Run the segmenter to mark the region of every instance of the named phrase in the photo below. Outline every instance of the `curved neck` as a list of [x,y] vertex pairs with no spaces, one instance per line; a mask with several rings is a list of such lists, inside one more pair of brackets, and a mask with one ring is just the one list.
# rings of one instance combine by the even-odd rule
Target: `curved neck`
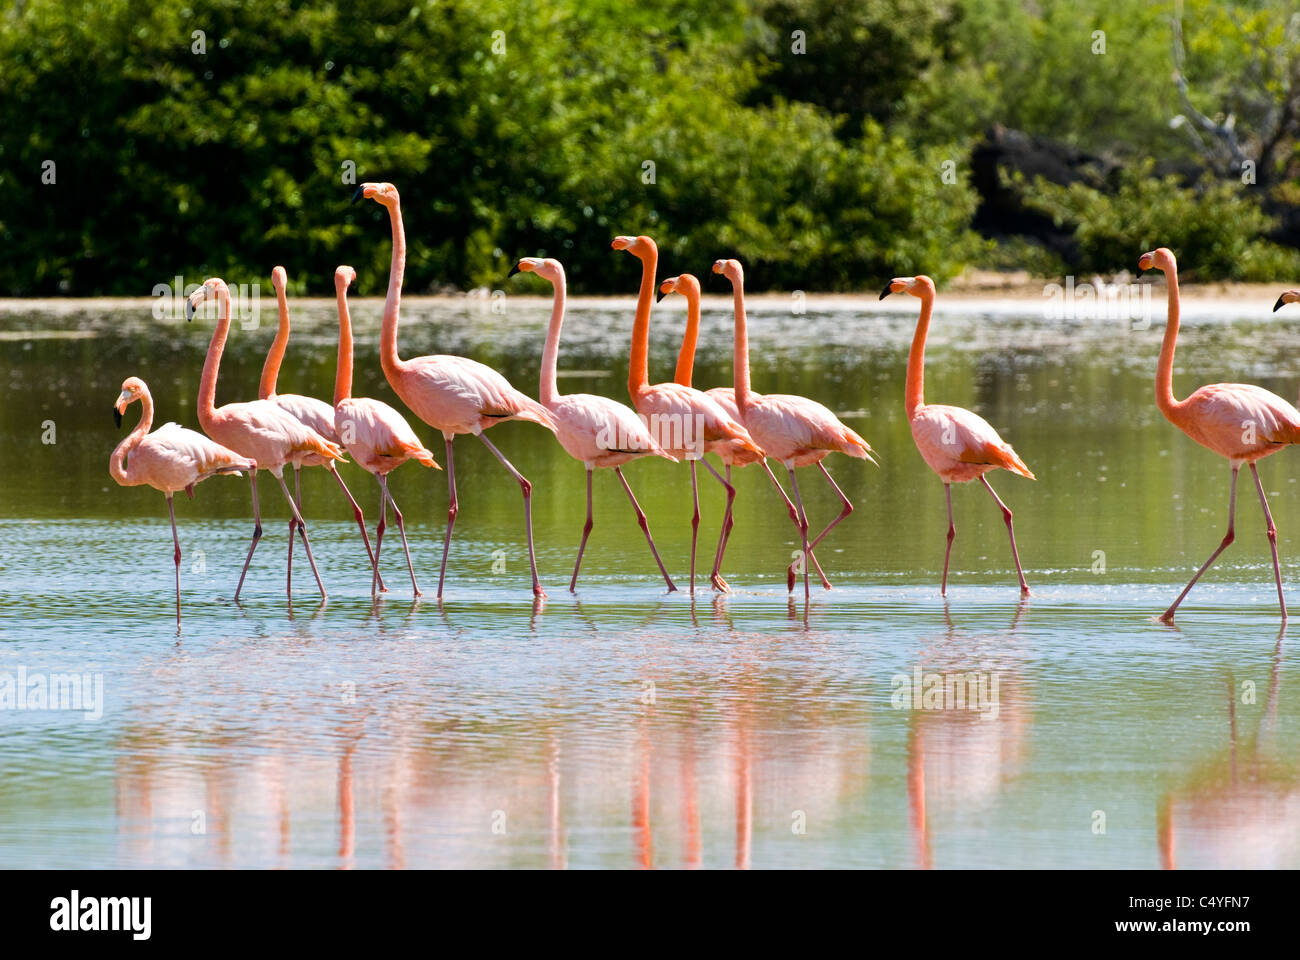
[[384,309],[380,348],[381,365],[390,379],[400,364],[397,349],[397,336],[401,293],[406,255],[405,236],[399,201],[395,201],[388,207],[392,231],[392,253],[389,283]]
[[551,406],[559,397],[556,381],[559,342],[564,315],[566,296],[566,280],[562,273],[553,281],[554,287],[553,305],[542,359],[539,392],[539,401],[545,406]]
[[339,321],[339,330],[335,384],[332,404],[336,406],[343,400],[351,397],[353,370],[353,339],[347,297],[347,287],[339,287],[336,292]]
[[933,294],[926,294],[921,299],[921,308],[912,344],[910,350],[906,377],[905,398],[905,409],[909,420],[924,403],[924,365],[925,349],[934,301]]
[[675,382],[688,387],[692,385],[693,375],[693,365],[697,344],[700,322],[700,294],[698,290],[692,291],[687,290],[685,294],[688,306],[686,327],[679,353],[675,373]]
[[135,449],[147,434],[151,426],[154,410],[151,396],[146,388],[141,397],[142,412],[139,422],[126,438],[116,447],[111,456],[109,471],[113,479],[121,485],[134,485],[138,483],[130,478],[126,462],[127,455]]
[[282,289],[277,289],[278,329],[263,366],[259,387],[259,399],[267,399],[275,394],[279,372],[290,335],[290,324],[286,292]]
[[221,284],[217,291],[220,307],[220,314],[217,325],[213,333],[203,368],[198,398],[198,416],[201,424],[207,427],[209,420],[215,416],[215,395],[220,363],[230,325],[231,301],[228,288]]
[[748,352],[747,323],[744,303],[743,278],[733,279],[734,321],[734,366],[733,377],[736,405],[743,412],[748,402],[750,391],[750,376]]
[[642,259],[643,270],[634,323],[628,385],[630,394],[635,397],[648,386],[648,341],[650,314],[654,299],[655,277],[657,270],[657,249],[652,248]]
[[1176,265],[1166,271],[1167,289],[1167,321],[1159,359],[1156,381],[1156,404],[1167,417],[1171,415],[1179,405],[1173,394],[1172,387],[1173,365],[1176,341],[1179,329],[1180,317],[1180,300]]

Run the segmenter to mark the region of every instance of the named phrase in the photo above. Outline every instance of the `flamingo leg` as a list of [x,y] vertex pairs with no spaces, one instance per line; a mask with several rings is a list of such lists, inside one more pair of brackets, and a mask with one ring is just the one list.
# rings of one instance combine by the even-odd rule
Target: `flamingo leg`
[[1276,542],[1277,538],[1277,532],[1257,470],[1256,465],[1252,460],[1250,467],[1259,495],[1266,521],[1267,534],[1271,549],[1277,589],[1282,620],[1285,622],[1288,618],[1283,592]]
[[[787,507],[789,514],[797,529],[800,528],[798,513],[794,504],[771,470],[766,460],[761,461],[768,478],[781,495]],[[817,573],[824,588],[829,589],[830,585],[815,555],[806,553],[805,557],[810,559]],[[787,572],[787,585],[789,592],[794,590],[794,577],[788,567]]]
[[247,572],[256,547],[262,535],[262,529],[260,521],[260,511],[256,483],[257,470],[252,468],[249,472],[252,502],[254,515],[255,525],[251,543],[239,579],[234,599],[238,601]]
[[289,492],[282,475],[276,477],[293,516],[293,520],[296,524],[298,532],[302,539],[308,559],[323,600],[327,595],[319,574],[310,545],[307,529],[298,508]]
[[[380,477],[380,482],[383,489],[383,494],[392,506],[403,545],[406,560],[413,587],[413,593],[416,598],[422,596],[414,572],[404,527],[404,519],[401,512],[387,487],[386,475]],[[384,589],[381,580],[381,590]]]
[[[326,463],[327,468],[333,476],[349,501],[353,509],[355,519],[360,530],[372,570],[372,574],[376,566],[371,545],[366,528],[362,509],[336,468],[332,463]],[[387,588],[380,573],[379,578],[379,592],[387,592]],[[299,500],[299,507],[301,511],[301,504]]]
[[695,460],[691,460],[690,464],[693,500],[692,529],[692,536],[690,558],[690,595],[694,596],[694,587],[698,533],[700,517],[697,471],[697,465]]
[[458,511],[458,504],[455,478],[453,454],[453,437],[445,434],[445,444],[447,468],[446,468],[449,490],[449,501],[447,525],[445,533],[443,557],[441,563],[437,599],[442,600],[444,583],[452,532]]
[[173,496],[169,493],[166,497],[171,523],[174,545],[175,584],[176,588],[176,615],[177,631],[179,634],[181,627],[181,611],[180,588],[179,569],[181,557],[181,553],[174,512]]
[[798,519],[803,551],[803,579],[805,591],[805,602],[809,602],[810,596],[808,564],[807,559],[812,555],[810,549],[808,538],[809,525],[798,487],[793,466],[787,464],[787,469],[790,478],[798,512]]
[[647,518],[635,497],[620,467],[613,467],[635,509],[638,525],[641,527],[670,592],[676,591],[676,587],[663,564],[656,547],[649,529]]
[[519,483],[523,494],[528,550],[533,583],[533,595],[539,599],[547,597],[538,576],[534,545],[531,504],[532,485],[488,439],[481,431],[478,436]]
[[[296,526],[295,516],[291,515],[288,524],[288,548],[286,568],[287,584],[287,593],[291,598],[292,592],[292,568]],[[293,500],[291,505],[297,507],[297,514],[301,514],[300,485],[300,465],[294,464],[295,491]]]
[[985,477],[981,475],[981,481],[1001,510],[1009,535],[1013,559],[1015,563],[1018,575],[1020,588],[1022,597],[1029,595],[1029,588],[1022,571],[1014,534],[1013,521],[1013,513],[997,495]]
[[[835,482],[822,463],[818,461],[819,468],[843,503],[840,514],[826,526],[809,544],[809,550],[813,551],[830,532],[837,525],[852,513],[854,509],[851,502]],[[792,563],[787,576],[788,584],[793,584],[794,568]],[[830,585],[823,575],[823,585],[825,589],[830,589]]]
[[576,583],[580,566],[589,535],[593,527],[593,506],[592,493],[593,471],[589,466],[586,471],[587,515],[569,589],[571,593],[576,592]]
[[374,562],[374,570],[372,574],[372,598],[376,595],[379,576],[378,566],[383,537],[386,527],[386,504],[387,500],[386,489],[386,478],[380,475],[378,478],[381,488],[380,508],[377,526]]
[[715,560],[710,579],[714,589],[723,592],[730,592],[730,587],[720,573],[723,556],[731,530],[734,525],[733,508],[736,491],[731,482],[731,465],[725,465],[726,475],[725,480],[707,461],[703,460],[704,465],[723,486],[727,494],[727,501],[718,543],[715,553]]
[[946,596],[946,588],[952,544],[955,538],[955,526],[952,513],[951,494],[951,483],[944,483],[949,524],[947,535],[947,542],[941,587],[941,596]]
[[1235,499],[1239,465],[1233,464],[1232,469],[1230,487],[1229,516],[1229,522],[1227,531],[1219,546],[1196,573],[1174,602],[1158,620],[1172,626],[1177,608],[1201,576],[1213,563],[1226,547],[1232,543],[1235,537],[1234,527],[1235,523]]

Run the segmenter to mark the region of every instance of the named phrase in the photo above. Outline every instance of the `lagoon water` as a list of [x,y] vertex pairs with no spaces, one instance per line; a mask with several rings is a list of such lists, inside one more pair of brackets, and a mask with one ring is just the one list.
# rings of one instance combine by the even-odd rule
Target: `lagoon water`
[[[145,303],[17,305],[0,310],[5,452],[0,469],[0,852],[15,867],[1300,867],[1299,637],[1281,633],[1262,518],[1248,479],[1240,487],[1237,540],[1184,605],[1175,629],[1152,622],[1224,534],[1229,468],[1162,420],[1151,399],[1164,305],[1158,292],[1153,325],[1045,319],[1040,304],[939,301],[928,354],[927,399],[969,406],[993,423],[1039,476],[1036,483],[996,472],[989,478],[1013,510],[1032,598],[1020,604],[1001,517],[979,485],[954,488],[957,534],[949,599],[937,595],[946,524],[942,487],[913,449],[901,405],[914,299],[812,301],[802,316],[778,300],[752,306],[755,388],[817,397],[873,443],[881,467],[834,456],[826,463],[857,508],[818,552],[835,588],[791,601],[783,577],[798,537],[757,470],[741,470],[725,597],[687,589],[690,489],[685,468],[642,460],[626,469],[681,592],[666,594],[615,477],[597,474],[594,528],[576,597],[565,590],[584,515],[583,472],[540,427],[512,423],[490,436],[534,483],[538,559],[550,602],[531,604],[518,488],[477,440],[456,441],[460,503],[445,604],[433,600],[447,503],[445,475],[407,464],[392,476],[425,598],[414,603],[394,529],[384,548],[389,595],[372,604],[363,552],[342,495],[320,471],[304,474],[304,508],[330,597],[321,605],[300,552],[292,607],[284,599],[285,508],[269,477],[260,484],[266,531],[241,605],[231,599],[250,530],[246,480],[214,478],[177,503],[183,556],[184,633],[174,633],[170,532],[161,495],[112,483],[106,460],[140,409],[115,431],[109,409],[126,375],[145,378],[165,419],[194,427],[198,376],[213,321],[154,320]],[[1272,315],[1264,301],[1187,309],[1174,388],[1182,396],[1205,381],[1244,380],[1295,397],[1300,313]],[[502,315],[472,301],[410,300],[403,305],[402,354],[461,352],[493,365],[534,394],[548,303],[513,297]],[[631,300],[575,302],[566,321],[561,389],[624,398]],[[329,302],[301,302],[280,389],[330,397],[336,320]],[[1300,605],[1300,452],[1286,451],[1261,463],[1291,599]],[[103,685],[95,712],[21,709],[2,694],[23,673],[25,690],[54,674],[88,675]],[[233,328],[217,401],[251,398],[274,321],[269,310],[255,329]],[[706,304],[695,385],[730,383],[730,313],[723,300]],[[377,363],[379,302],[357,301],[357,391],[395,404]],[[666,299],[652,326],[652,377],[669,379],[684,317],[680,298]],[[721,515],[721,489],[703,474],[700,564],[707,573]],[[815,526],[833,518],[839,503],[816,472],[802,471],[800,485]],[[911,688],[972,674],[977,704],[928,701]],[[358,467],[343,472],[374,524],[378,488]],[[416,430],[443,461],[440,438],[412,417]]]

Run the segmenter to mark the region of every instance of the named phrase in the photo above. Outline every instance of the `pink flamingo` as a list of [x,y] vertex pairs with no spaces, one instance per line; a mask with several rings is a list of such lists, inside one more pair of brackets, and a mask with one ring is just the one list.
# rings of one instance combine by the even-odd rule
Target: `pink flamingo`
[[[276,394],[278,376],[290,335],[290,321],[286,293],[287,275],[284,266],[275,266],[272,272],[272,283],[277,298],[278,320],[277,332],[265,360],[259,384],[259,398],[270,401],[333,443],[341,445],[341,439],[334,427],[335,409],[317,398],[294,394]],[[365,545],[373,575],[378,570],[367,532],[362,510],[331,459],[315,453],[296,454],[293,460],[295,503],[301,512],[300,471],[302,466],[323,466],[329,471],[348,499]],[[288,567],[291,579],[294,521],[290,520]],[[380,574],[379,590],[387,590]]]
[[503,376],[487,366],[467,358],[439,355],[402,360],[397,353],[397,336],[406,250],[398,189],[390,183],[363,183],[353,194],[353,204],[364,198],[372,198],[388,210],[392,233],[392,261],[381,335],[381,364],[390,385],[407,406],[426,423],[443,433],[446,446],[449,507],[437,596],[441,600],[453,527],[458,511],[452,443],[457,434],[476,435],[519,483],[523,496],[528,549],[535,599],[546,598],[538,577],[533,538],[531,511],[532,485],[483,433],[486,429],[509,419],[535,422],[555,432],[558,426],[546,408],[511,386]]
[[570,455],[583,463],[586,469],[587,515],[569,589],[574,593],[585,546],[593,526],[592,481],[594,468],[613,468],[634,508],[637,519],[670,592],[676,589],[659,555],[649,529],[648,521],[621,469],[622,464],[642,456],[655,455],[676,461],[676,457],[661,446],[634,411],[606,397],[586,394],[559,394],[556,384],[559,342],[565,309],[566,282],[562,265],[555,259],[523,258],[509,273],[531,272],[551,282],[554,288],[553,306],[542,360],[539,399],[552,416],[559,442]]
[[1167,323],[1159,359],[1156,382],[1156,403],[1166,419],[1203,446],[1228,459],[1231,470],[1228,529],[1220,545],[1203,564],[1171,606],[1158,619],[1172,625],[1177,608],[1203,574],[1234,539],[1235,501],[1238,472],[1243,463],[1250,466],[1264,513],[1282,619],[1287,619],[1278,559],[1275,527],[1255,462],[1300,441],[1300,411],[1280,397],[1255,385],[1224,383],[1203,386],[1181,402],[1174,397],[1172,389],[1173,363],[1180,316],[1180,306],[1176,259],[1170,250],[1163,247],[1140,255],[1139,271],[1155,268],[1165,273],[1167,284]]
[[[713,265],[713,273],[725,275],[732,282],[734,305],[734,384],[736,405],[742,421],[754,439],[766,453],[787,468],[794,495],[794,505],[785,497],[787,506],[796,516],[802,542],[800,559],[816,561],[813,551],[832,529],[853,511],[852,505],[821,462],[830,452],[839,452],[875,463],[868,442],[845,425],[825,406],[804,397],[776,394],[760,395],[751,391],[746,316],[744,302],[742,265],[735,259],[719,259]],[[797,483],[795,468],[817,465],[843,503],[841,511],[816,538],[808,541],[809,524]],[[796,566],[802,566],[806,601],[809,597],[808,562],[795,562],[787,571],[787,588],[793,590]],[[822,574],[823,586],[830,587]]]
[[[700,515],[696,462],[700,461],[726,490],[728,509],[735,497],[734,487],[702,456],[705,452],[746,454],[762,459],[763,452],[743,425],[708,395],[687,383],[673,382],[651,385],[648,381],[648,344],[651,306],[654,298],[658,255],[656,243],[648,236],[618,236],[611,242],[612,249],[629,251],[642,262],[642,277],[633,326],[628,387],[636,411],[649,423],[659,442],[676,458],[689,460],[693,495],[690,593],[694,593],[696,553]],[[730,589],[716,567],[710,578],[716,590]]]
[[199,433],[169,422],[150,434],[154,410],[151,394],[143,379],[130,377],[123,382],[120,394],[114,405],[114,418],[120,428],[125,407],[138,399],[143,410],[138,424],[112,453],[109,464],[109,474],[121,486],[148,485],[164,493],[168,505],[174,543],[177,630],[180,631],[181,611],[179,569],[181,556],[172,495],[182,489],[192,498],[194,485],[212,476],[225,473],[237,475],[243,470],[256,471],[257,463],[213,441]]
[[[736,442],[723,442],[709,448],[724,464],[728,495],[711,577],[715,587],[724,590],[730,589],[720,573],[727,542],[734,525],[733,509],[736,492],[731,482],[733,466],[738,468],[760,462],[774,485],[781,489],[767,464],[762,450]],[[693,365],[699,333],[701,288],[698,279],[688,272],[665,279],[660,286],[659,299],[673,292],[681,293],[687,301],[687,322],[675,369],[675,382],[689,388],[693,384]],[[733,387],[716,387],[705,391],[706,395],[738,423],[740,419]]]
[[332,427],[353,459],[377,478],[381,491],[380,509],[373,562],[372,595],[382,586],[378,571],[379,556],[386,523],[386,504],[391,504],[402,541],[415,597],[422,595],[415,577],[401,513],[387,486],[387,474],[408,460],[414,460],[426,467],[442,469],[400,413],[379,400],[352,397],[353,341],[347,297],[348,286],[355,280],[355,270],[349,266],[339,266],[334,273],[339,320],[339,336]]
[[931,277],[922,276],[893,278],[884,288],[879,299],[904,290],[921,300],[920,313],[909,356],[905,390],[905,408],[914,441],[923,459],[944,482],[949,521],[941,593],[945,597],[950,556],[955,533],[951,501],[951,484],[969,482],[978,478],[1001,510],[1008,532],[1022,597],[1030,594],[1019,560],[1013,525],[1013,513],[996,494],[984,475],[991,470],[1001,468],[1029,479],[1037,479],[1015,452],[985,420],[970,411],[958,407],[924,403],[924,354],[935,296],[935,287]]
[[[283,467],[302,454],[313,452],[338,460],[343,460],[343,452],[337,445],[268,400],[261,400],[215,406],[216,387],[221,359],[230,326],[231,301],[228,287],[222,279],[212,277],[187,299],[187,320],[191,320],[198,306],[214,295],[220,303],[220,315],[206,355],[198,399],[198,417],[203,429],[216,441],[255,461],[250,477],[255,524],[253,535],[235,594],[238,600],[247,571],[262,532],[256,488],[257,469],[266,469],[275,477],[283,493],[303,543],[322,598],[326,593],[313,557],[304,521],[283,479]],[[291,599],[291,581],[287,577],[286,590]]]

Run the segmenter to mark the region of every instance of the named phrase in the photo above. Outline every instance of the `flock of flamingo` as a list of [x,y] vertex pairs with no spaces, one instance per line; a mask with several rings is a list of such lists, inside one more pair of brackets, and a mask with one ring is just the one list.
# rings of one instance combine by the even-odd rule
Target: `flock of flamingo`
[[[734,304],[734,386],[699,390],[691,382],[700,321],[700,282],[689,273],[659,283],[658,299],[675,292],[687,299],[687,325],[672,381],[651,385],[648,372],[649,324],[656,293],[658,250],[650,236],[617,236],[610,245],[640,258],[642,274],[634,321],[628,386],[632,408],[600,395],[558,393],[556,377],[566,292],[564,269],[556,259],[522,258],[510,273],[531,272],[553,284],[553,305],[542,359],[538,400],[533,400],[488,366],[467,358],[443,355],[401,359],[397,343],[406,247],[399,193],[391,183],[364,183],[352,200],[372,199],[388,209],[392,234],[392,258],[380,340],[380,363],[390,387],[413,413],[444,436],[449,503],[436,597],[443,598],[449,548],[458,508],[452,441],[462,433],[478,437],[520,485],[534,598],[547,597],[538,576],[532,529],[532,485],[486,436],[487,428],[507,420],[526,420],[547,428],[586,471],[587,514],[568,590],[574,591],[592,524],[592,477],[596,468],[611,468],[618,477],[669,592],[676,589],[622,466],[641,456],[689,462],[693,498],[690,588],[694,592],[699,520],[697,462],[726,490],[726,506],[709,580],[716,591],[730,590],[721,570],[734,521],[732,469],[760,463],[798,531],[802,551],[785,571],[789,592],[802,571],[804,600],[810,597],[810,567],[831,588],[814,550],[854,508],[822,462],[833,452],[873,461],[871,445],[820,403],[801,396],[757,393],[751,389],[742,266],[736,259],[719,259],[711,268],[732,283]],[[292,597],[292,559],[298,536],[323,599],[326,595],[301,511],[300,470],[305,465],[328,469],[348,499],[367,553],[373,595],[387,591],[379,559],[390,505],[399,531],[414,595],[421,596],[400,511],[388,487],[387,474],[407,461],[442,469],[400,412],[379,400],[352,396],[353,341],[346,291],[357,275],[346,265],[334,272],[340,331],[333,402],[275,391],[290,332],[285,270],[277,265],[272,274],[280,321],[253,401],[214,405],[220,364],[231,321],[231,293],[222,279],[210,278],[186,300],[187,321],[209,298],[218,301],[219,315],[202,371],[197,413],[205,435],[170,422],[151,433],[153,403],[147,384],[136,376],[125,379],[113,409],[118,425],[128,404],[141,401],[141,420],[110,457],[110,474],[120,486],[150,485],[167,499],[174,544],[177,630],[181,624],[180,547],[172,496],[218,474],[249,475],[255,527],[234,596],[237,601],[262,532],[255,475],[262,469],[274,475],[290,511],[286,590]],[[1283,399],[1254,385],[1223,383],[1205,386],[1179,402],[1172,393],[1173,358],[1179,326],[1177,263],[1171,250],[1162,248],[1140,255],[1139,270],[1160,269],[1168,281],[1168,318],[1157,370],[1156,403],[1167,419],[1194,440],[1228,459],[1231,469],[1228,533],[1159,620],[1172,625],[1179,604],[1234,537],[1236,482],[1243,463],[1250,467],[1265,515],[1282,618],[1287,618],[1272,516],[1254,463],[1300,440],[1300,411]],[[921,302],[908,360],[904,406],[918,452],[945,485],[948,523],[941,592],[945,594],[955,529],[950,484],[980,480],[1003,515],[1022,598],[1029,593],[1016,545],[1012,512],[991,487],[985,474],[1000,468],[1033,480],[1035,475],[990,424],[968,409],[924,402],[924,353],[936,292],[929,276],[891,278],[879,298],[904,291]],[[813,537],[795,471],[815,465],[841,500],[841,512]],[[372,547],[362,509],[335,465],[349,456],[375,477],[380,487],[379,515]],[[788,471],[790,496],[771,469],[770,458]],[[1300,301],[1300,290],[1288,290],[1273,307]],[[292,495],[283,476],[286,465],[295,470]],[[703,454],[715,454],[725,470],[720,473]]]

